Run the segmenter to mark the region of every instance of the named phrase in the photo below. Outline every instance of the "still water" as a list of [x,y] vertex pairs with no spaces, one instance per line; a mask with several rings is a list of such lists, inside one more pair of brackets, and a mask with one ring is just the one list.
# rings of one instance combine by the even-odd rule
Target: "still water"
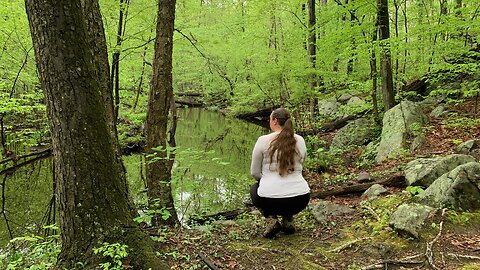
[[[176,137],[177,149],[172,179],[172,185],[176,209],[180,218],[187,219],[192,213],[201,214],[210,214],[240,208],[249,197],[249,187],[254,181],[250,176],[249,171],[251,152],[257,138],[266,132],[264,128],[236,119],[226,117],[219,113],[204,110],[197,108],[187,108],[178,110],[178,124]],[[5,215],[0,215],[0,248],[10,239],[10,231],[13,237],[21,236],[30,233],[36,233],[45,221],[53,218],[52,191],[52,160],[48,159],[39,162],[29,167],[24,168],[5,178],[1,177],[5,184],[5,203],[3,204]],[[146,204],[144,156],[140,153],[123,157],[133,199],[139,205]],[[5,220],[5,216],[8,221],[9,231]]]

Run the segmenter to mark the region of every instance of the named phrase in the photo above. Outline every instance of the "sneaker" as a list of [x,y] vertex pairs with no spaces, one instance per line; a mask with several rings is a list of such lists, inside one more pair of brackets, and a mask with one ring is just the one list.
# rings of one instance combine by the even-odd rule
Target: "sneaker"
[[274,238],[277,233],[280,232],[282,227],[277,218],[269,217],[267,218],[266,219],[266,228],[263,234],[264,237],[269,239]]
[[295,233],[296,231],[295,226],[294,228],[293,217],[291,216],[289,217],[284,217],[282,218],[281,231],[282,231],[287,235]]

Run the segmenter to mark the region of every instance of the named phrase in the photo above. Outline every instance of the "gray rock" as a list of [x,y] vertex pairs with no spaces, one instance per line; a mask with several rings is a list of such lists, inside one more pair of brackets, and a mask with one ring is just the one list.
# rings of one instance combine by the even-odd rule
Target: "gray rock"
[[433,97],[428,97],[424,100],[420,102],[422,106],[429,107],[437,106],[439,104],[445,100],[445,98],[440,96],[431,96]]
[[378,184],[375,184],[373,185],[363,193],[361,197],[363,198],[367,198],[369,200],[375,199],[376,198],[380,195],[385,193],[388,192],[383,186]]
[[457,154],[447,156],[443,157],[431,158],[427,158],[417,159],[410,162],[406,165],[405,171],[405,175],[406,181],[408,185],[416,186],[420,185],[426,187],[430,186],[436,179],[460,165],[463,164],[475,161],[473,157],[467,155]]
[[434,208],[428,206],[417,204],[403,204],[391,215],[389,223],[392,228],[396,231],[402,234],[406,234],[408,236],[419,237],[419,231],[425,223],[426,220],[434,214],[435,210]]
[[360,183],[370,182],[372,180],[370,174],[366,172],[360,172],[357,177],[357,181]]
[[425,135],[423,134],[418,135],[420,136],[415,137],[410,147],[410,150],[412,153],[419,149],[426,141]]
[[480,160],[480,141],[478,140],[470,140],[468,141],[463,143],[458,146],[457,147],[455,150],[456,153],[470,155],[474,157],[477,161]]
[[446,108],[447,107],[443,104],[439,104],[435,109],[431,111],[430,116],[434,118],[438,118],[446,114],[447,113]]
[[317,221],[322,224],[327,224],[331,217],[342,216],[340,215],[350,214],[354,212],[354,210],[346,206],[337,204],[327,201],[322,201],[322,200],[310,206],[312,210],[312,213]]
[[341,103],[345,103],[353,97],[351,94],[346,93],[344,94],[343,94],[336,100]]
[[400,154],[405,151],[405,147],[407,136],[417,136],[419,131],[426,121],[426,117],[421,110],[420,106],[413,102],[406,100],[389,110],[384,115],[382,132],[380,144],[378,148],[378,152],[375,160],[378,164],[390,157]]
[[348,100],[347,105],[350,106],[360,106],[366,104],[364,103],[366,102],[361,99],[357,97],[352,97],[352,98]]
[[328,117],[334,116],[336,112],[337,112],[340,105],[335,99],[329,99],[325,100],[319,100],[318,105],[318,112],[320,116],[330,116]]
[[457,167],[451,171],[444,174],[436,180],[422,193],[415,196],[415,199],[421,202],[435,207],[442,208],[446,207],[458,210],[473,210],[480,209],[480,163],[476,162],[471,162]]
[[350,146],[356,145],[359,146],[364,144],[374,139],[376,134],[375,129],[375,125],[373,121],[364,118],[360,118],[356,120],[349,123],[338,131],[332,141],[331,148],[336,149],[345,150]]

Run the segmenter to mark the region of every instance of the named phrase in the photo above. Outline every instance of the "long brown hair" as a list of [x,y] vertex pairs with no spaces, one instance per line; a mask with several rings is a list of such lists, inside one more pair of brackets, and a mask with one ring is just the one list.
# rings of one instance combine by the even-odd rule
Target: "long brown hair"
[[297,153],[296,144],[296,140],[294,136],[294,133],[292,121],[290,117],[290,113],[284,108],[278,108],[272,112],[271,119],[277,119],[279,125],[283,128],[281,132],[272,141],[269,148],[270,160],[272,161],[275,153],[277,153],[277,157],[278,169],[280,175],[283,176],[289,173],[294,170],[295,162],[295,156]]

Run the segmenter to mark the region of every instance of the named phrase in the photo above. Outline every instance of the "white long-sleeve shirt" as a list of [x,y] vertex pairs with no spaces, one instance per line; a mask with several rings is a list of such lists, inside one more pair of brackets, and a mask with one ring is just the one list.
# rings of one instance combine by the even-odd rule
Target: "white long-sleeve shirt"
[[261,197],[274,198],[284,198],[297,196],[306,194],[310,192],[308,184],[302,175],[303,163],[306,157],[306,153],[307,151],[304,139],[295,133],[296,147],[299,155],[295,155],[295,166],[293,171],[282,177],[278,171],[278,165],[275,154],[271,163],[270,159],[270,155],[268,150],[271,142],[280,132],[274,132],[260,137],[259,136],[252,153],[251,174],[256,180],[260,180],[258,191],[258,195]]

